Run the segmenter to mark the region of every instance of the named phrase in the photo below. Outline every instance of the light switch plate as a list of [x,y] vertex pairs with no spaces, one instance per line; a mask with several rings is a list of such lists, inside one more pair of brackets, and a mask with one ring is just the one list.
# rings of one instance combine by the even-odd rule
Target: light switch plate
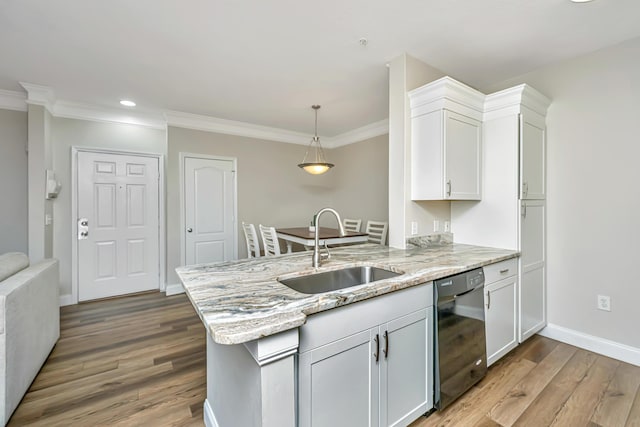
[[418,223],[416,221],[412,221],[414,222],[411,222],[411,234],[413,235],[417,235],[418,233]]

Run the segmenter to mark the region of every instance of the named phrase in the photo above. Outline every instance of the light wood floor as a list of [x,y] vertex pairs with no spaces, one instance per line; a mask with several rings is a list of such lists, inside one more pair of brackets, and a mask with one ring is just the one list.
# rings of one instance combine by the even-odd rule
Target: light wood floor
[[[205,330],[185,295],[166,297],[158,292],[61,308],[61,338],[10,421],[9,426],[39,425],[44,426],[203,426],[202,407],[206,392],[205,377]],[[445,410],[417,420],[411,427],[447,426],[452,427],[529,426],[534,427],[557,426],[619,426],[640,427],[640,368],[620,362],[536,335],[490,368],[487,377]]]
[[205,329],[186,297],[182,295],[167,297],[160,293],[150,293],[65,307],[61,308],[61,336],[53,351],[10,420],[8,426],[149,426],[203,426],[203,404],[206,393]]
[[640,426],[640,368],[539,336],[534,336],[492,366],[486,377],[453,404],[443,410],[417,420],[409,427],[458,426],[480,427],[511,426],[544,427],[548,426],[571,427]]

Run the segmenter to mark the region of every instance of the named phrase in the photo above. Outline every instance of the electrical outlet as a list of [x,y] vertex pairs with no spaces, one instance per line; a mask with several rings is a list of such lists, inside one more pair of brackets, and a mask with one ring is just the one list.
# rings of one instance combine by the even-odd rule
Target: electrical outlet
[[611,311],[611,305],[610,296],[598,295],[597,296],[597,308],[600,310],[607,311]]
[[416,221],[412,221],[414,222],[411,222],[411,234],[413,235],[417,235],[418,233],[418,223]]
[[444,232],[450,232],[450,221],[445,221],[444,224]]
[[433,230],[434,232],[438,232],[440,227],[440,221],[436,219],[436,220],[433,221]]

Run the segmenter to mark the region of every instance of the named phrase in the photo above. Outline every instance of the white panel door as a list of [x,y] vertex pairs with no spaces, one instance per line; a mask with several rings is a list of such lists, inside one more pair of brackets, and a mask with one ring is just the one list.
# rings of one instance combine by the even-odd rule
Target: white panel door
[[140,156],[87,152],[78,152],[77,164],[78,242],[78,299],[83,301],[151,290],[159,288],[159,167],[157,158]]
[[184,157],[184,187],[183,191],[185,203],[184,209],[185,227],[185,263],[188,265],[232,260],[235,256],[235,174],[232,160],[223,160],[188,157]]

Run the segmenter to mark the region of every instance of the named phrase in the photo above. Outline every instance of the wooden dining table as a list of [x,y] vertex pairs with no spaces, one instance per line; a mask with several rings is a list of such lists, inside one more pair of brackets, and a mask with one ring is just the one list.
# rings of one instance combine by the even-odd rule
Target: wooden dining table
[[[306,246],[314,246],[315,242],[315,232],[310,231],[308,227],[294,227],[292,228],[280,228],[276,229],[277,237],[285,241],[287,245],[287,252],[292,253],[292,244],[297,243]],[[368,234],[363,232],[346,232],[346,236],[341,236],[339,230],[332,228],[320,227],[318,236],[320,245],[342,244],[355,243],[361,243],[366,242],[368,238]]]

